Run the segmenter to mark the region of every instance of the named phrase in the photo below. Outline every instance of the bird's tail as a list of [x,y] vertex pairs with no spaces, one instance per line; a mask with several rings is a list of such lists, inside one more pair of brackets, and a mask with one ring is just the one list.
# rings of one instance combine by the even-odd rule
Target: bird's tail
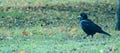
[[110,34],[104,31],[99,32],[102,33],[106,35],[111,36]]

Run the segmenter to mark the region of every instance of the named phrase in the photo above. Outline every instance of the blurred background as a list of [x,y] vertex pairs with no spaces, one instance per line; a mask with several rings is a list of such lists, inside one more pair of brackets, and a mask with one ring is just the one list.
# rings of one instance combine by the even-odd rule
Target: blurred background
[[[117,0],[0,0],[0,48],[1,46],[0,51],[2,53],[37,53],[106,53],[113,52],[118,53],[120,48],[119,42],[120,38],[120,32],[114,30],[115,28],[116,18]],[[104,35],[100,34],[96,34],[94,38],[82,39],[83,36],[87,36],[86,35],[81,29],[79,23],[79,19],[77,19],[77,16],[79,16],[81,12],[86,12],[91,20],[100,26],[106,31],[110,33],[113,37],[110,38],[108,37],[103,38]]]

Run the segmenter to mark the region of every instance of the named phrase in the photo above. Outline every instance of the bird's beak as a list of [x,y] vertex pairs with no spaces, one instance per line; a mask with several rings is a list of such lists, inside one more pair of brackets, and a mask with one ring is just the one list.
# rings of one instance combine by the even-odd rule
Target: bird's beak
[[80,16],[76,17],[79,19],[82,17]]

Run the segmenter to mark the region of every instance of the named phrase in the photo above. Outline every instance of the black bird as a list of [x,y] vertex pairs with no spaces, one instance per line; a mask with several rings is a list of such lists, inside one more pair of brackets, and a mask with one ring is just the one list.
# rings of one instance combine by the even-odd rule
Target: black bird
[[93,22],[89,19],[88,18],[87,14],[83,12],[84,13],[79,14],[81,15],[77,17],[80,18],[80,25],[83,30],[87,35],[87,36],[83,38],[85,38],[90,35],[93,37],[95,35],[93,34],[100,33],[104,34],[110,36],[112,36],[106,32],[102,30],[102,28]]

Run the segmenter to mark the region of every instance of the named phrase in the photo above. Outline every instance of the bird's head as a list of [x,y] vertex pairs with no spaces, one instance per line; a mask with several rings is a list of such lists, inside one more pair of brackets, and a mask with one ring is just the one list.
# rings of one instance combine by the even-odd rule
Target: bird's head
[[82,12],[84,13],[80,13],[80,16],[77,17],[81,19],[79,20],[83,20],[88,18],[86,13]]

